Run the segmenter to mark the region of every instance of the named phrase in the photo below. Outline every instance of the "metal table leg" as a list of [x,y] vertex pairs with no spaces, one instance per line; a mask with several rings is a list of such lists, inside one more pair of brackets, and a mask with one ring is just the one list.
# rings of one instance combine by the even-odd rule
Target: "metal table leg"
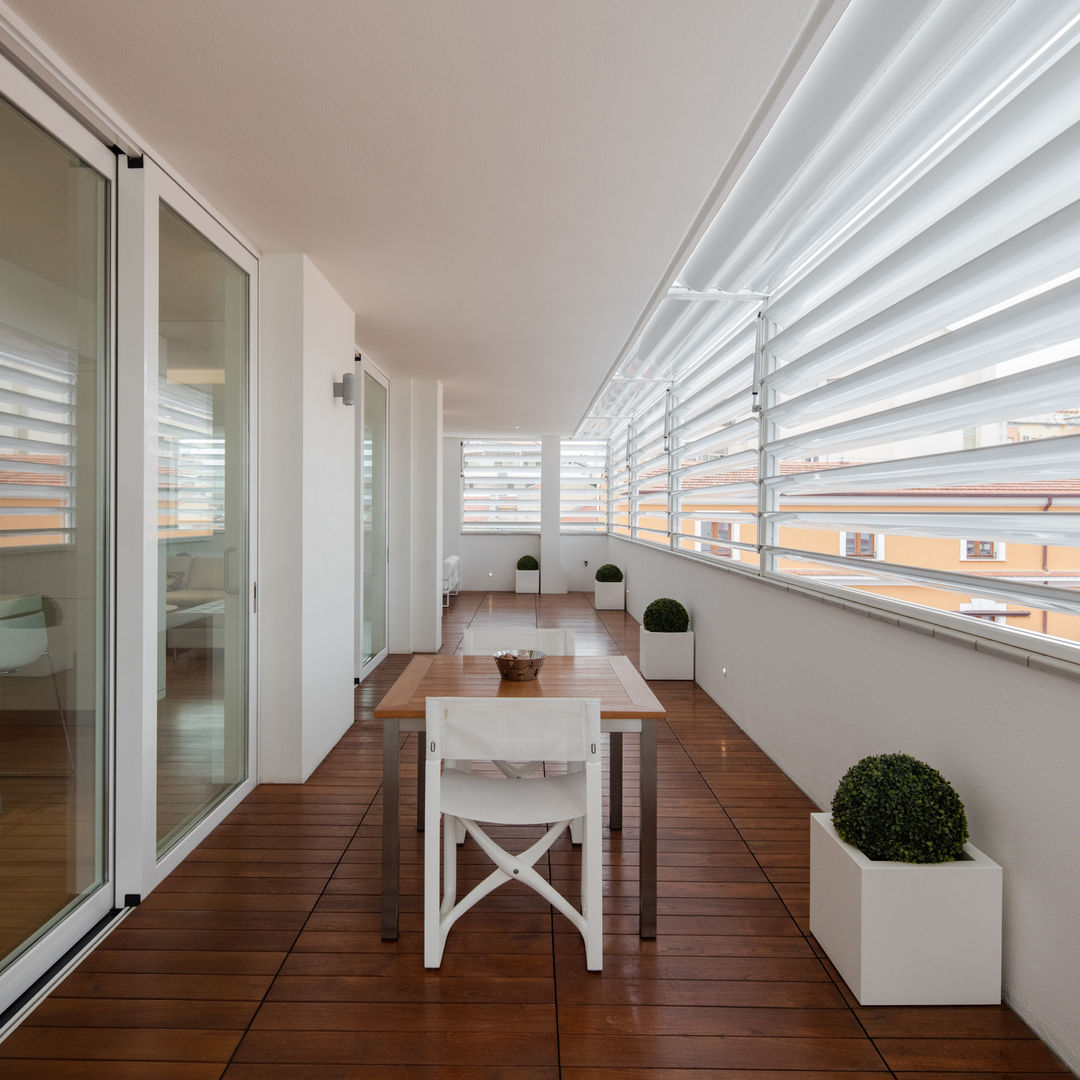
[[623,732],[613,732],[609,734],[610,743],[609,788],[609,826],[612,831],[622,830],[623,820]]
[[639,900],[640,904],[639,933],[641,938],[651,939],[656,937],[657,927],[657,751],[656,720],[643,718],[640,740],[640,835]]

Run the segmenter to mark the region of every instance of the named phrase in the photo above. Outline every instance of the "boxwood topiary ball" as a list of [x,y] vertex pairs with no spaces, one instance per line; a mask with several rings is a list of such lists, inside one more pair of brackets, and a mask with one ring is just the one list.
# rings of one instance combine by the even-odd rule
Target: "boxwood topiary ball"
[[670,598],[658,598],[648,605],[643,614],[642,625],[648,632],[673,633],[681,633],[687,631],[689,626],[689,616],[687,610],[680,602]]
[[517,560],[516,569],[524,571],[534,571],[539,569],[539,564],[536,558],[531,555],[524,555]]
[[832,803],[832,820],[838,835],[871,859],[920,863],[947,862],[961,857],[968,832],[963,804],[954,788],[936,769],[908,755],[896,753],[866,757],[851,767],[841,779]]
[[623,574],[619,567],[613,564],[603,564],[597,570],[595,576],[595,580],[599,582],[621,582],[623,579]]

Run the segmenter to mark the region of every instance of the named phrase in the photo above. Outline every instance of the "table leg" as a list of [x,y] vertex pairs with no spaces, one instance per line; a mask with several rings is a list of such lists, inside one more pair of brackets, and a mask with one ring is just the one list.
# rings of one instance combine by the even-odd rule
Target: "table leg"
[[425,817],[425,791],[426,765],[425,740],[420,732],[417,737],[417,767],[416,790],[417,812],[416,829],[418,833],[424,831]]
[[383,724],[383,786],[381,875],[382,879],[382,940],[396,940],[398,936],[399,884],[399,811],[400,742],[399,723],[397,719],[384,719]]
[[613,831],[622,830],[623,806],[623,733],[614,731],[609,734],[610,743],[609,762],[609,828]]
[[641,938],[652,939],[656,937],[657,927],[657,751],[656,720],[643,718],[640,740],[640,772],[639,905],[639,933]]

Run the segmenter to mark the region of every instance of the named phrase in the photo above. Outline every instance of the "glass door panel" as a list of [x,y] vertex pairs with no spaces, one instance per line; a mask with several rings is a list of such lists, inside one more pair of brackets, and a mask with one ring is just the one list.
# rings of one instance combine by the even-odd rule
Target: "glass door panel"
[[109,184],[103,176],[0,97],[0,383],[0,972],[106,880],[106,795],[107,779],[105,687],[106,446]]
[[163,202],[159,222],[158,610],[157,847],[161,856],[246,776],[247,695],[248,376],[249,276]]
[[363,378],[363,418],[361,464],[362,474],[362,585],[363,591],[362,664],[367,664],[387,647],[387,394],[386,387],[365,371]]

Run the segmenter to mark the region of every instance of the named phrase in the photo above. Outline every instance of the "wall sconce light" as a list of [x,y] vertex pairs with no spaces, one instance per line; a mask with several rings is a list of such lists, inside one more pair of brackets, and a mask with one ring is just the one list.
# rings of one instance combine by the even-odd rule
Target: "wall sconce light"
[[355,378],[354,373],[350,372],[344,373],[340,382],[333,382],[333,394],[335,398],[341,398],[345,406],[352,406],[355,402]]

